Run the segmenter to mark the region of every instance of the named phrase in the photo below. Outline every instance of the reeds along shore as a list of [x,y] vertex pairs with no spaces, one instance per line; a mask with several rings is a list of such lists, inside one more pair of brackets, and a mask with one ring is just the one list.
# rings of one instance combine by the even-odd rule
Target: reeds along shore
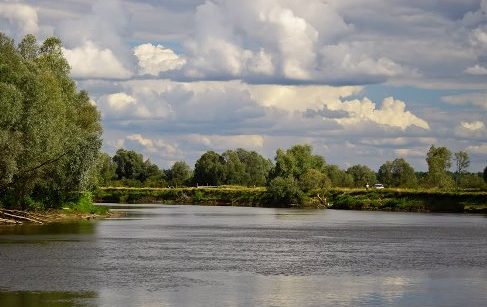
[[347,189],[316,190],[308,193],[301,204],[285,204],[272,202],[265,188],[261,187],[252,188],[233,186],[221,186],[223,187],[153,188],[101,188],[94,195],[94,201],[104,203],[156,203],[179,204],[225,205],[238,206],[271,207],[297,207],[368,210],[431,212],[487,212],[487,192],[449,192],[426,190],[386,189],[381,190]]

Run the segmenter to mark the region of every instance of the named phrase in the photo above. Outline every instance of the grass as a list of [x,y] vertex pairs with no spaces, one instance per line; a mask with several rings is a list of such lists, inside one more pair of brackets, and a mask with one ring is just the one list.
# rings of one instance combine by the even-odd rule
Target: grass
[[106,215],[108,212],[108,208],[101,206],[96,206],[93,202],[93,195],[89,192],[84,192],[76,202],[69,202],[62,208],[70,211],[74,213]]

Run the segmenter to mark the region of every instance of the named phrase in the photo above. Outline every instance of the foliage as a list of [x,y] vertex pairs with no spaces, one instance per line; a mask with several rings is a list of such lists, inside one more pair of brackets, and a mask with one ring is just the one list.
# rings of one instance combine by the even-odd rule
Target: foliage
[[240,148],[236,150],[228,150],[223,153],[222,156],[225,162],[225,184],[235,184],[249,186],[261,186],[265,185],[270,170],[272,166],[271,162],[263,157],[255,151],[248,151]]
[[456,173],[459,174],[465,173],[470,164],[470,161],[468,153],[464,151],[459,151],[454,154],[454,158],[456,166]]
[[329,184],[330,180],[325,173],[326,165],[324,158],[318,155],[312,154],[313,148],[309,145],[296,145],[285,151],[281,149],[277,150],[275,159],[276,163],[269,176],[268,186],[268,192],[271,198],[275,201],[287,203],[298,203],[302,202],[304,193],[313,189],[322,188]]
[[279,176],[271,180],[267,188],[267,192],[274,203],[282,205],[293,204],[302,204],[304,197],[304,193],[299,187],[294,178],[290,177],[281,177]]
[[354,186],[353,177],[345,171],[341,170],[338,166],[334,165],[327,165],[325,168],[325,172],[330,180],[331,181],[331,185],[335,187],[352,187]]
[[178,187],[187,185],[190,181],[192,176],[192,172],[189,166],[186,162],[182,161],[178,161],[173,164],[173,165],[170,170],[166,171],[167,175],[169,181],[172,186]]
[[423,183],[426,186],[431,188],[450,189],[454,186],[453,178],[447,174],[447,170],[451,167],[451,152],[445,147],[436,147],[432,144],[427,154],[426,161],[428,165],[428,173]]
[[126,150],[122,148],[117,151],[113,158],[114,163],[116,164],[116,169],[115,171],[117,180],[125,180],[126,182],[137,181],[144,183],[148,186],[158,186],[160,181],[164,182],[164,173],[160,170],[158,166],[152,163],[148,160],[144,160],[143,155],[131,150]]
[[85,192],[80,195],[80,196],[76,202],[72,202],[68,204],[70,209],[77,213],[101,214],[106,214],[108,210],[107,209],[106,207],[99,206],[95,206],[93,202],[93,197],[91,193],[89,192]]
[[364,187],[368,184],[371,185],[375,183],[376,181],[376,177],[375,172],[371,170],[371,169],[364,165],[355,165],[349,168],[348,168],[346,172],[350,175],[352,176],[353,180],[354,187]]
[[104,153],[100,153],[97,162],[97,181],[98,185],[103,186],[109,186],[111,182],[117,178],[116,169],[117,169],[117,165],[108,154]]
[[486,184],[487,182],[487,165],[484,169],[483,174],[483,179]]
[[208,151],[201,156],[197,161],[195,165],[194,176],[194,180],[196,184],[203,185],[210,185],[214,186],[223,184],[225,181],[225,160],[222,156],[217,153],[213,151]]
[[377,177],[378,181],[384,184],[388,187],[396,187],[413,188],[417,186],[417,180],[414,169],[402,158],[399,158],[392,161],[388,161],[382,165],[379,169]]
[[49,207],[57,207],[72,197],[72,192],[80,191],[91,185],[90,171],[95,166],[101,144],[101,132],[100,117],[96,107],[92,105],[86,92],[78,92],[74,82],[69,75],[69,66],[62,54],[62,45],[60,39],[50,37],[39,46],[34,36],[28,34],[16,48],[12,39],[0,33],[0,153],[0,194],[8,206],[26,208],[28,199],[42,202]]

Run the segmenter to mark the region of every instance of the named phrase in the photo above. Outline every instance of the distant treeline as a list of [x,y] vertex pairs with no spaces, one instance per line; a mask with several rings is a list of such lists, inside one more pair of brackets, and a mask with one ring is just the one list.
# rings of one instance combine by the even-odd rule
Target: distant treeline
[[[324,158],[314,154],[311,145],[296,145],[286,150],[278,149],[274,161],[266,159],[256,152],[242,149],[228,150],[221,154],[211,151],[204,153],[192,168],[184,161],[175,162],[171,168],[162,170],[156,165],[144,159],[143,155],[131,150],[119,149],[113,157],[106,154],[101,155],[98,164],[99,173],[98,186],[156,187],[217,186],[224,185],[265,186],[269,195],[275,202],[300,203],[306,194],[312,191],[341,187],[358,188],[372,187],[375,183],[382,183],[385,187],[394,188],[456,190],[485,190],[487,186],[487,166],[482,173],[467,173],[470,162],[468,154],[462,151],[453,154],[445,147],[431,146],[426,157],[429,172],[416,172],[408,162],[401,158],[385,162],[376,172],[364,165],[355,165],[344,170],[335,165],[327,164]],[[455,164],[455,170],[451,173],[452,159]]]

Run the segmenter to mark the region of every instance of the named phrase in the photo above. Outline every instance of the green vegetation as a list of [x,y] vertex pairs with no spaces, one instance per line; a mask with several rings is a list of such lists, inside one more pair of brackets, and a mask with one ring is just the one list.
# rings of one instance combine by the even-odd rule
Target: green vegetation
[[487,212],[487,192],[455,192],[447,191],[417,190],[397,189],[371,190],[356,189],[352,190],[343,190],[335,189],[328,191],[327,195],[330,208],[339,209],[370,210],[412,211],[431,212]]
[[101,133],[100,116],[95,106],[91,104],[87,92],[77,91],[75,83],[69,76],[69,66],[62,54],[62,45],[59,39],[52,37],[45,40],[42,44],[38,44],[34,36],[28,34],[16,48],[12,39],[0,32],[0,198],[0,207],[26,209],[30,207],[46,209],[59,207],[68,202],[78,202],[82,191],[90,188],[94,182],[95,167],[101,144]]
[[[215,188],[104,188],[97,191],[94,199],[99,202],[112,203],[164,203],[245,206],[272,207],[291,207],[299,203],[300,207],[326,207],[336,209],[371,210],[409,211],[428,212],[487,212],[487,192],[452,192],[425,190],[392,189],[376,190],[336,188],[324,191],[317,190],[304,194],[300,192],[296,184],[287,182],[287,178],[277,177],[271,187],[267,189],[262,187],[222,186]],[[293,199],[292,203],[278,202],[274,195],[278,195],[282,199]],[[275,189],[272,193],[269,189]]]

